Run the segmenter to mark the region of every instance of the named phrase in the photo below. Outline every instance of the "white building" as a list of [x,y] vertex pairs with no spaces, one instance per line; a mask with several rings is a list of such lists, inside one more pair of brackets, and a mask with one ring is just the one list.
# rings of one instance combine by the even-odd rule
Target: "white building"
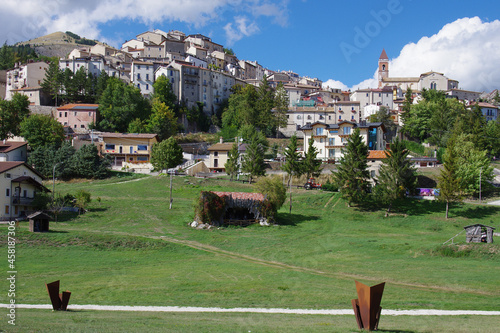
[[131,78],[133,85],[140,89],[142,95],[149,95],[153,93],[153,88],[155,68],[154,64],[150,62],[134,61],[131,68]]

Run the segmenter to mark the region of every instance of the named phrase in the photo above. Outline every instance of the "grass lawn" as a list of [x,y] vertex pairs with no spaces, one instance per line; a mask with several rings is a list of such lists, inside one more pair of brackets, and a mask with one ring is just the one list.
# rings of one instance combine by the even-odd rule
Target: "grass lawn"
[[[319,315],[252,314],[238,313],[172,313],[150,312],[130,312],[71,310],[67,312],[52,312],[48,310],[37,310],[19,309],[18,314],[18,323],[15,327],[9,328],[9,332],[149,332],[215,332],[219,333],[252,332],[284,333],[295,332],[361,332],[357,328],[354,316],[346,315],[339,316]],[[498,332],[498,317],[494,316],[382,316],[379,325],[379,331],[384,332],[407,333],[418,332],[491,333]]]
[[[35,234],[27,232],[27,222],[22,222],[17,230],[16,261],[16,303],[45,304],[49,302],[44,284],[60,279],[62,288],[72,291],[70,304],[194,306],[335,309],[350,308],[350,300],[356,297],[354,279],[370,285],[385,281],[386,286],[381,306],[386,309],[424,309],[498,310],[500,306],[499,278],[500,274],[500,247],[496,244],[466,244],[463,231],[455,240],[453,246],[442,246],[443,242],[460,233],[467,224],[481,223],[500,228],[500,207],[463,204],[452,206],[449,220],[444,219],[444,205],[436,202],[411,200],[397,204],[394,209],[404,215],[384,218],[385,207],[348,208],[336,193],[317,191],[294,190],[292,214],[288,212],[288,200],[278,213],[278,226],[263,227],[256,225],[245,228],[236,227],[205,230],[197,230],[187,226],[193,219],[193,202],[202,190],[233,191],[253,191],[253,185],[218,180],[174,176],[173,209],[169,209],[169,178],[164,176],[139,178],[130,176],[101,181],[56,183],[56,191],[74,193],[81,188],[89,191],[94,199],[88,212],[80,216],[68,214],[60,216],[57,223],[51,222],[49,233]],[[356,326],[352,317],[219,314],[178,314],[98,312],[87,311],[65,314],[19,309],[19,323],[26,321],[27,331],[45,331],[44,321],[29,318],[56,316],[58,321],[74,323],[73,330],[113,331],[112,322],[120,322],[132,331],[169,321],[179,326],[168,326],[166,331],[189,332],[197,324],[204,331],[215,331],[211,325],[224,325],[218,332],[252,331],[287,332],[288,325],[275,331],[267,323],[287,321],[293,327],[315,327],[310,331],[352,331]],[[459,322],[483,323],[498,322],[498,318],[464,317],[386,317],[381,318],[381,329],[410,332],[447,331],[446,321],[453,322],[448,331],[471,331]],[[6,251],[6,225],[0,225],[0,248]],[[0,293],[0,303],[8,303],[7,293]],[[1,280],[0,290],[8,290],[7,281]],[[0,266],[4,271],[8,271],[5,259]],[[245,326],[245,320],[257,323]],[[96,319],[94,323],[88,321],[89,316]]]

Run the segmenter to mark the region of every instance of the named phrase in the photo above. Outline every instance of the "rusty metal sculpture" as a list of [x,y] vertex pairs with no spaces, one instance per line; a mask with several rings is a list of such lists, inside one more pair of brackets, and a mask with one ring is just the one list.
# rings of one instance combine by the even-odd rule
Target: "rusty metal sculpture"
[[58,280],[51,283],[46,284],[46,287],[52,304],[53,310],[59,310],[66,311],[69,301],[71,293],[72,292],[66,291],[65,291],[60,294],[59,291],[60,285],[60,281]]
[[355,280],[358,298],[351,301],[359,329],[377,330],[381,312],[381,308],[380,305],[385,284],[386,282],[370,287]]

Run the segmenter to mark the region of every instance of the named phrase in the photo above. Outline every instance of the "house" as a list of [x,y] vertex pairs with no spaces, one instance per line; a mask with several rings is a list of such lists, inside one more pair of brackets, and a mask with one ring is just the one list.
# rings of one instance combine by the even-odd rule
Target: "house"
[[386,158],[387,158],[387,155],[385,150],[369,150],[369,152],[367,158],[368,166],[368,170],[372,179],[377,177],[379,174],[379,170],[383,163],[382,161]]
[[309,140],[314,140],[314,145],[318,152],[317,158],[330,163],[334,163],[343,156],[342,149],[347,143],[349,136],[353,133],[354,129],[358,128],[365,144],[368,146],[369,150],[384,150],[386,146],[384,135],[386,131],[385,127],[382,122],[374,123],[368,123],[364,121],[358,123],[347,121],[342,121],[336,124],[329,124],[322,122],[317,122],[303,126],[299,130],[303,132],[304,138],[304,153],[307,153]]
[[120,133],[101,133],[96,134],[98,143],[98,149],[101,155],[107,154],[112,157],[112,166],[121,167],[124,162],[133,163],[149,163],[153,144],[158,142],[158,136],[155,134],[132,134],[128,133],[124,134]]
[[35,197],[36,193],[49,191],[46,187],[42,185],[43,176],[25,162],[21,161],[1,161],[0,166],[0,220],[10,220],[28,215],[34,211],[32,204]]
[[[219,143],[214,144],[208,148],[209,155],[208,168],[211,172],[225,172],[225,166],[224,166],[228,159],[228,152],[232,149],[234,142],[223,142],[222,137]],[[238,150],[240,154],[240,162],[246,150],[247,144],[243,144],[239,143],[238,146]]]
[[40,86],[45,78],[46,69],[50,66],[44,62],[30,62],[24,65],[16,64],[15,68],[8,70],[6,74],[6,92],[5,99],[10,100],[15,92],[19,89],[23,88],[27,88],[40,87]]
[[9,141],[4,140],[3,142],[0,142],[0,161],[3,162],[14,161],[27,162],[27,142],[23,142]]
[[481,110],[482,113],[486,120],[487,121],[495,121],[498,119],[499,115],[499,107],[496,106],[492,104],[483,102],[479,102],[477,103],[471,103],[470,106],[471,107],[475,106],[477,104]]
[[64,126],[66,126],[76,133],[81,134],[88,133],[90,124],[95,124],[97,119],[97,115],[99,104],[68,104],[57,108],[56,116],[56,120]]
[[12,89],[11,91],[13,94],[18,93],[27,96],[29,101],[30,105],[34,105],[38,106],[43,105],[47,105],[49,104],[51,99],[49,95],[43,90],[41,86],[35,86],[33,87],[26,87],[18,89]]

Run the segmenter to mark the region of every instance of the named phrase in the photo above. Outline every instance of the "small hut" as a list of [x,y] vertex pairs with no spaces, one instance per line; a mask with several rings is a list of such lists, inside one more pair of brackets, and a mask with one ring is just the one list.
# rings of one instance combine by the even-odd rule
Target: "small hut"
[[29,231],[32,232],[48,232],[49,230],[49,224],[50,216],[40,211],[39,211],[28,216],[29,222]]
[[493,243],[493,231],[496,229],[493,227],[480,224],[475,224],[464,227],[466,231],[466,242],[469,243],[471,242],[476,243],[484,242],[489,243]]
[[233,192],[208,192],[202,191],[200,199],[200,208],[196,214],[196,218],[197,222],[213,224],[214,225],[233,225],[246,226],[255,223],[267,224],[270,217],[268,214],[270,213],[269,209],[270,205],[265,196],[259,193]]

